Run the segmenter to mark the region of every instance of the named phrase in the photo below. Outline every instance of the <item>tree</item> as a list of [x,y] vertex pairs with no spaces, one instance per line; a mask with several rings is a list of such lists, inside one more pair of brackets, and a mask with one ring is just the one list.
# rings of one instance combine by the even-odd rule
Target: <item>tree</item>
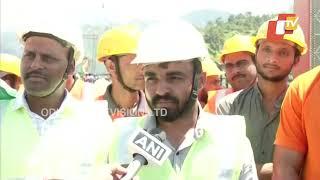
[[208,46],[209,52],[213,59],[217,59],[218,56],[223,46],[224,41],[232,36],[236,34],[255,35],[257,31],[261,24],[267,20],[268,20],[275,16],[273,15],[252,16],[251,12],[247,12],[247,13],[235,15],[230,15],[225,22],[222,18],[218,18],[213,22],[211,21],[207,23],[207,25],[200,29]]

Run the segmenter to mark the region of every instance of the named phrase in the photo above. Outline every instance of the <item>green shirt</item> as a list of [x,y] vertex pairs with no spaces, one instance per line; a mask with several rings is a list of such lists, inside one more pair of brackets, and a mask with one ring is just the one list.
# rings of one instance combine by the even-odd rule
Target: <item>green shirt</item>
[[0,100],[12,99],[15,98],[17,91],[9,86],[9,85],[6,84],[6,82],[0,79]]
[[217,114],[234,115],[241,115],[245,117],[246,125],[246,133],[251,143],[253,150],[256,163],[267,163],[272,162],[274,148],[273,144],[274,144],[276,132],[279,124],[280,110],[282,102],[284,97],[284,92],[278,99],[274,105],[275,110],[273,114],[268,114],[264,108],[262,100],[262,95],[256,83],[256,85],[244,90],[233,93],[220,100],[217,107]]

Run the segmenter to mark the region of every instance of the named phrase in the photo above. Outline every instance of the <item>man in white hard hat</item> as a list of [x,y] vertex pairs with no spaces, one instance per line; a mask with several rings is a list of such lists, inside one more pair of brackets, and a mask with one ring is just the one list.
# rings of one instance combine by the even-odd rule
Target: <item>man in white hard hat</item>
[[132,63],[144,65],[145,89],[146,97],[153,114],[148,116],[134,118],[130,121],[118,121],[115,138],[108,158],[111,163],[128,164],[131,156],[126,150],[128,142],[127,136],[140,127],[150,132],[155,128],[160,128],[160,130],[166,133],[166,137],[163,142],[173,151],[161,166],[146,165],[141,168],[137,175],[140,180],[149,179],[199,179],[257,179],[251,146],[245,135],[244,119],[239,116],[216,116],[203,112],[197,98],[198,90],[205,84],[205,76],[202,71],[201,60],[204,56],[207,56],[207,49],[202,36],[193,26],[185,22],[176,21],[150,25],[142,34],[138,47],[137,56]]

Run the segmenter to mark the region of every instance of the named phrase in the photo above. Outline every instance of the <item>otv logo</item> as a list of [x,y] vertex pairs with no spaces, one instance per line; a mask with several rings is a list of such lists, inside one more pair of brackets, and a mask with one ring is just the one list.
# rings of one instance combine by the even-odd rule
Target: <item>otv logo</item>
[[267,38],[267,39],[274,40],[281,40],[285,34],[292,34],[294,30],[296,30],[297,29],[299,17],[298,17],[294,14],[279,14],[278,16],[278,20],[274,21],[269,21],[268,27]]

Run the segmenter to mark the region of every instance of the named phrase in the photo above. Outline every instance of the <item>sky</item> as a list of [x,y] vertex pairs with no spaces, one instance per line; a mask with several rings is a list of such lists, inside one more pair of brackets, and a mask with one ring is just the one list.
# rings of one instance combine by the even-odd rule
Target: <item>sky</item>
[[125,23],[134,20],[158,20],[176,17],[178,17],[196,10],[207,9],[212,9],[235,14],[249,11],[255,14],[267,14],[283,12],[287,12],[292,8],[294,0],[156,0],[158,1],[152,0],[0,0],[1,6],[1,30],[19,27],[29,23],[49,22],[79,25],[86,21],[87,24],[99,22],[106,22]]

